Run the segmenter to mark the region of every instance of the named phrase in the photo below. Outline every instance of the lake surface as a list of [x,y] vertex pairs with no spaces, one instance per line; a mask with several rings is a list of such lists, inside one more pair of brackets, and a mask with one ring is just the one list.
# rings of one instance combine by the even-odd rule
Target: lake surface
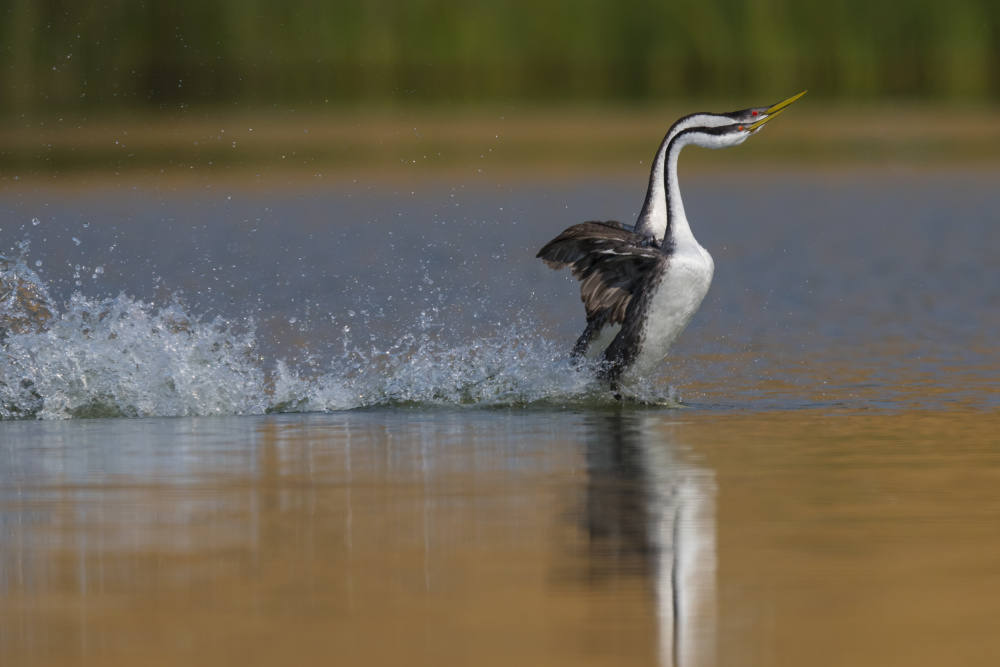
[[631,389],[647,404],[620,403],[564,359],[584,322],[576,283],[533,258],[539,247],[569,224],[588,219],[634,220],[644,192],[642,178],[522,184],[415,182],[406,186],[345,182],[328,188],[110,187],[86,192],[2,183],[0,216],[4,277],[37,290],[50,312],[30,311],[6,335],[0,356],[0,660],[4,664],[465,664],[852,665],[989,664],[1000,648],[994,628],[1000,607],[1000,344],[1000,277],[997,173],[979,171],[811,173],[772,169],[681,175],[694,233],[717,260],[713,290],[657,375]]

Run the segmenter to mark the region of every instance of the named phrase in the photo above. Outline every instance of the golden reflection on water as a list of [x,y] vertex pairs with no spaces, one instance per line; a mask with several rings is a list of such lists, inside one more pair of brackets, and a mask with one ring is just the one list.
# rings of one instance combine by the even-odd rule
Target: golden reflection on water
[[0,424],[0,454],[8,463],[0,482],[0,664],[254,664],[623,664],[878,665],[985,664],[1000,648],[992,630],[1000,608],[1000,419],[990,414],[917,412],[859,416],[803,411],[740,414],[678,409],[667,412],[382,413],[243,419],[71,423],[41,438],[29,430],[55,426]]

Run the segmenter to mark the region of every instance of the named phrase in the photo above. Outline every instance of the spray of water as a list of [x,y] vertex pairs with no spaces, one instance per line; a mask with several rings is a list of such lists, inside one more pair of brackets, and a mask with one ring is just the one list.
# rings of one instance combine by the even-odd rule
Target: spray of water
[[[25,263],[23,253],[18,259],[0,259],[0,413],[1,419],[232,415],[339,410],[383,406],[501,406],[611,404],[616,400],[594,378],[591,368],[568,359],[565,341],[554,342],[521,321],[499,327],[491,334],[462,342],[426,336],[426,315],[385,349],[347,348],[337,357],[301,366],[262,357],[252,322],[233,322],[217,318],[206,322],[186,311],[179,303],[149,304],[124,295],[97,301],[76,293],[61,310],[51,303],[44,281]],[[677,400],[669,388],[637,386],[635,396],[645,402],[672,404]]]

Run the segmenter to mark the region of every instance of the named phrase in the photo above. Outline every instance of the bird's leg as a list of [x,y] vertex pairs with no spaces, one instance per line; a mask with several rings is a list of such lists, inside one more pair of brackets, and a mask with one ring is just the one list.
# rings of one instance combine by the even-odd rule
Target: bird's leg
[[609,387],[613,397],[615,400],[621,402],[629,398],[622,393],[619,385],[616,381],[612,381]]
[[583,357],[591,342],[597,337],[604,325],[609,313],[607,309],[597,312],[593,317],[589,318],[585,329],[575,344],[570,356],[575,359]]

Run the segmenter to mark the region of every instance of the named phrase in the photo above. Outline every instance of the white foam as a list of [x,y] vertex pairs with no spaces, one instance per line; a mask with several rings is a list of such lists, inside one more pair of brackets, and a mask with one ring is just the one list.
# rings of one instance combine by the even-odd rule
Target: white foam
[[[47,308],[45,318],[33,323],[29,313],[17,329],[7,326],[0,349],[0,418],[54,419],[96,417],[196,416],[261,414],[269,411],[292,412],[333,411],[375,406],[496,406],[610,404],[616,401],[588,368],[568,359],[568,341],[552,341],[519,321],[500,328],[494,334],[468,341],[452,341],[426,336],[428,324],[424,317],[386,349],[350,349],[332,360],[295,368],[282,359],[264,359],[251,321],[200,320],[175,303],[157,306],[122,295],[101,301],[75,294],[61,312],[50,304],[43,281],[21,260],[0,266],[0,279],[27,281],[38,288],[36,295]],[[669,404],[675,400],[668,388],[638,386],[634,393],[643,401]],[[4,304],[24,316],[24,306],[11,297]]]

